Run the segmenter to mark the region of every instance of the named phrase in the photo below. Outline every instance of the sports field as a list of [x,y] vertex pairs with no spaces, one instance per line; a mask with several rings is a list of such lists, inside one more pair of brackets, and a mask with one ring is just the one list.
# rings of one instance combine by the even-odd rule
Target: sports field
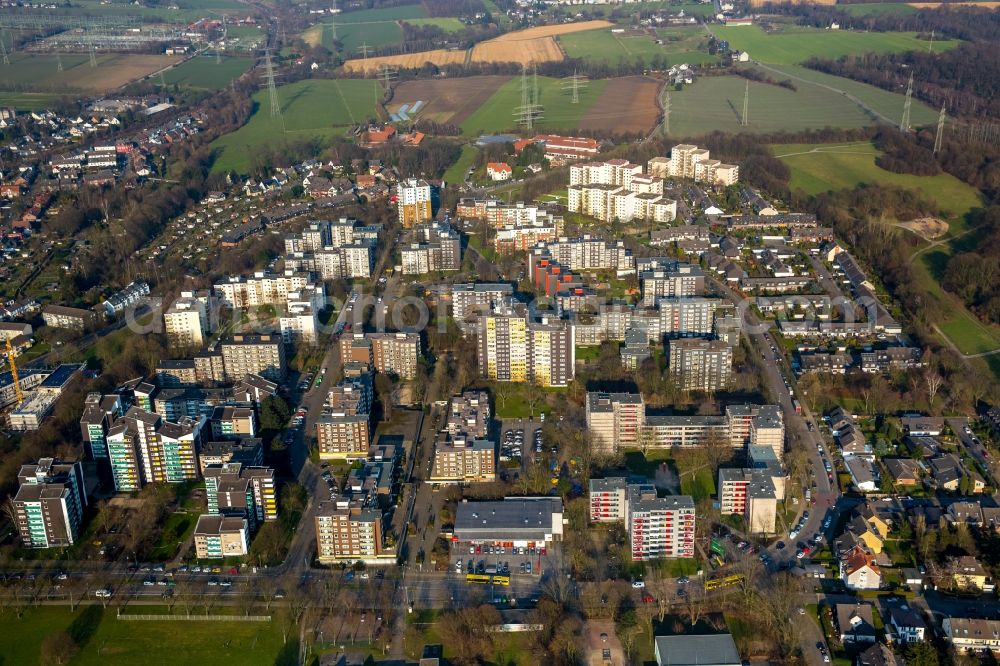
[[213,90],[221,89],[247,71],[253,63],[253,59],[246,57],[223,57],[218,60],[213,56],[197,56],[163,73],[163,81],[170,86],[176,84],[193,88]]
[[[544,108],[544,117],[535,124],[538,128],[559,129],[569,129],[577,127],[584,116],[601,96],[607,84],[607,80],[593,81],[579,93],[579,104],[570,104],[570,94],[566,91],[562,80],[538,76],[539,102]],[[516,128],[516,123],[513,111],[521,102],[521,77],[515,77],[502,86],[481,106],[460,124],[464,135],[473,136]]]
[[765,83],[749,82],[748,126],[740,125],[747,80],[733,76],[717,77],[702,77],[678,92],[670,92],[670,133],[679,136],[692,136],[716,130],[732,132],[775,132],[783,130],[795,131],[813,128],[834,127],[861,127],[874,124],[869,115],[843,95],[823,88],[801,85],[797,91]]
[[[206,655],[232,663],[265,666],[296,663],[297,645],[282,646],[282,632],[277,622],[265,622],[157,621],[124,621],[115,619],[115,611],[97,606],[86,606],[72,613],[65,607],[38,607],[27,609],[19,620],[11,610],[0,614],[0,652],[4,664],[30,666],[52,664],[41,659],[41,644],[49,636],[65,630],[79,647],[79,651],[70,662],[73,666],[123,666],[140,663],[149,666],[193,666],[206,663]],[[129,610],[144,613],[163,613],[163,608],[139,606]]]
[[694,64],[712,62],[718,59],[707,52],[707,35],[699,28],[656,31],[665,44],[659,46],[651,35],[644,33],[613,33],[608,29],[593,30],[559,36],[558,42],[568,57],[614,65],[622,61],[633,62],[638,59],[648,63],[656,56],[664,56],[669,64],[689,63]]
[[0,88],[59,93],[75,91],[92,92],[104,92],[123,86],[182,59],[178,56],[131,54],[103,54],[96,57],[97,67],[91,67],[90,56],[85,54],[54,55],[19,52],[10,56],[10,65],[0,65]]
[[[805,28],[796,26],[775,33],[766,33],[757,26],[712,27],[712,31],[718,39],[728,40],[732,49],[748,52],[752,60],[773,64],[797,64],[814,57],[833,59],[852,54],[898,52],[917,50],[927,51],[929,42],[917,38],[917,33],[909,32],[875,33],[840,30],[835,31]],[[959,40],[934,40],[932,48],[937,52],[956,46]]]
[[380,84],[373,80],[305,80],[277,88],[281,111],[280,118],[271,118],[268,94],[265,89],[253,95],[256,109],[248,123],[236,131],[223,136],[213,142],[212,147],[220,151],[220,155],[214,166],[216,170],[234,170],[245,173],[252,164],[251,158],[254,150],[266,145],[301,139],[342,135],[348,127],[373,117],[376,100],[380,94]]
[[[842,77],[830,75],[800,66],[790,65],[769,66],[760,70],[772,79],[780,81],[789,78],[802,90],[822,86],[845,92],[876,112],[884,116],[883,120],[899,123],[905,101],[905,95],[891,92],[874,86]],[[911,103],[911,122],[915,126],[937,124],[938,112],[919,100],[913,99]]]

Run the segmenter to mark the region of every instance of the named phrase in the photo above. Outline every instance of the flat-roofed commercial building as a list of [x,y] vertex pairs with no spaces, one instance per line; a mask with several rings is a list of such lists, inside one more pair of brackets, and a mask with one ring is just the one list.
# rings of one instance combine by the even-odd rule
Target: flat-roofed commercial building
[[536,546],[561,541],[563,536],[563,501],[557,497],[526,497],[522,498],[507,498],[501,501],[463,502],[457,504],[454,535],[459,541],[494,544],[507,544],[514,547]]

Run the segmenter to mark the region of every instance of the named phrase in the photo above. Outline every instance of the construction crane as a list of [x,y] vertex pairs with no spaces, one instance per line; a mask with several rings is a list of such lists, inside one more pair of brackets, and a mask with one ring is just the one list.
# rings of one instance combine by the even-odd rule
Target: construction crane
[[12,377],[12,381],[17,402],[16,404],[19,405],[24,401],[24,396],[21,387],[17,368],[15,360],[15,353],[9,336],[5,341],[6,343],[6,354],[8,362],[10,366]]

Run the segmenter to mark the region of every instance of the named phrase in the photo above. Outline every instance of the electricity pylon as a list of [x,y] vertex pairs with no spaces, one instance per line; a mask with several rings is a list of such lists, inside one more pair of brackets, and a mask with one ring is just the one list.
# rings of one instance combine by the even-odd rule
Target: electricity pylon
[[935,154],[939,153],[942,147],[944,126],[946,118],[945,106],[942,105],[938,120],[933,152]]
[[274,69],[269,50],[265,50],[265,73],[269,95],[270,103],[270,110],[271,118],[279,118],[281,114],[280,104],[276,90]]
[[899,129],[903,132],[907,132],[911,129],[910,124],[910,116],[913,87],[913,74],[911,70],[908,82],[905,99],[903,113]]
[[579,93],[581,88],[585,88],[588,84],[589,80],[585,75],[581,75],[574,71],[574,74],[566,79],[563,84],[563,88],[571,93],[572,104],[579,104]]
[[542,118],[542,108],[538,101],[537,74],[534,79],[534,85],[529,84],[527,70],[526,66],[522,69],[521,86],[521,104],[514,109],[514,115],[518,124],[528,130],[533,129],[535,122]]

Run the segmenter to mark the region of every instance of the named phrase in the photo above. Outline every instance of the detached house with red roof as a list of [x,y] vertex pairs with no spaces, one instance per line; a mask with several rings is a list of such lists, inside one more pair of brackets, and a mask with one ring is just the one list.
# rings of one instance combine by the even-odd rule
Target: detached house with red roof
[[510,180],[513,174],[512,169],[507,163],[501,162],[491,162],[487,164],[486,170],[487,174],[492,181],[503,181]]
[[881,571],[873,555],[867,551],[860,545],[856,545],[848,551],[842,554],[840,560],[840,577],[848,589],[855,590],[878,590],[881,584]]

